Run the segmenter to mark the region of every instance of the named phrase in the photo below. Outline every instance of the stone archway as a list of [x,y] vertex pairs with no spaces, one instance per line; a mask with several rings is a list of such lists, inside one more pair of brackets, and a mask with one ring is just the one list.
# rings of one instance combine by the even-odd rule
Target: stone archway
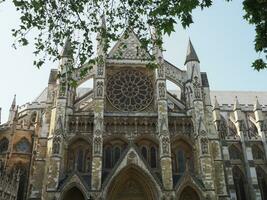
[[153,200],[157,199],[157,193],[153,185],[151,180],[149,180],[149,177],[145,175],[146,174],[139,171],[139,170],[132,167],[122,171],[119,175],[115,177],[113,181],[111,182],[110,187],[107,194],[107,200]]
[[63,200],[85,200],[83,193],[76,187],[73,187],[67,191],[64,195],[62,199]]
[[192,188],[188,186],[186,187],[185,187],[181,193],[179,200],[200,200],[200,198],[197,192]]

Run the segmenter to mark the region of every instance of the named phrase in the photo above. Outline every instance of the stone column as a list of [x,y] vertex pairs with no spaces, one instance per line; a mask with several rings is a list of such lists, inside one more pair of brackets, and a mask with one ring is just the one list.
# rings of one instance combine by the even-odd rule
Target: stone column
[[236,99],[234,106],[235,123],[237,128],[237,132],[240,137],[241,144],[242,148],[242,152],[244,157],[244,162],[246,173],[248,184],[250,199],[255,200],[261,200],[261,195],[259,189],[257,189],[257,184],[258,186],[256,172],[255,168],[253,164],[253,160],[252,156],[251,147],[250,147],[246,137],[245,134],[246,129],[244,121],[244,117],[242,114],[240,105],[237,98]]
[[[92,163],[92,173],[91,184],[92,190],[101,190],[102,164],[103,141],[104,123],[104,105],[105,83],[105,63],[106,58],[105,43],[105,38],[101,38],[102,34],[98,34],[98,40],[99,42],[97,47],[98,53],[97,63],[96,70],[96,74],[94,80],[94,121],[93,140]],[[105,31],[105,20],[103,16],[102,19],[101,31]]]
[[258,99],[256,99],[256,102],[254,106],[254,112],[256,124],[258,132],[261,137],[264,149],[265,154],[265,158],[267,158],[267,145],[266,138],[267,124],[265,124],[264,117],[263,118],[262,108],[260,104],[259,103]]
[[[163,56],[160,48],[156,45],[155,45],[154,49],[154,53],[158,66],[156,70],[155,69],[156,85],[157,100],[158,114],[158,134],[160,145],[160,162],[162,177],[163,185],[165,190],[172,190],[173,186],[172,173],[171,148],[170,147],[170,138],[168,126],[168,112],[166,92],[166,82],[164,62]],[[157,36],[155,30],[154,36],[155,38],[159,36]]]
[[[231,167],[229,161],[229,157],[227,145],[224,145],[223,141],[221,140],[220,139],[221,126],[221,122],[220,107],[215,96],[215,99],[214,105],[212,111],[213,117],[213,121],[215,125],[215,130],[213,130],[217,133],[213,136],[215,137],[213,141],[212,142],[212,153],[215,165],[215,185],[217,193],[219,198],[224,199],[229,199],[229,196],[227,192],[227,188],[225,180],[225,176],[230,179],[232,178],[231,182],[233,183],[233,180],[232,173],[228,174],[230,170],[231,173]],[[223,158],[228,160],[226,168],[226,172],[225,174],[224,167],[224,162]],[[231,193],[231,188],[230,190],[230,195]]]

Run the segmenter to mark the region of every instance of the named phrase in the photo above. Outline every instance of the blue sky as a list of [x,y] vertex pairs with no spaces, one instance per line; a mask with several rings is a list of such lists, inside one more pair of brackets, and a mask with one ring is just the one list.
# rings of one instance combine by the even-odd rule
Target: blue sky
[[[175,28],[176,32],[169,37],[164,36],[165,46],[164,58],[184,70],[183,62],[184,63],[188,39],[190,36],[201,63],[201,70],[207,72],[211,89],[214,90],[246,90],[267,91],[267,70],[259,72],[255,71],[250,67],[253,60],[259,56],[254,52],[253,42],[255,34],[254,27],[248,24],[242,17],[244,13],[242,10],[242,0],[235,0],[229,3],[222,0],[216,0],[216,3],[210,8],[203,11],[199,10],[193,11],[194,23],[185,31],[179,23]],[[17,94],[17,103],[20,105],[33,100],[47,85],[50,68],[57,68],[57,63],[47,63],[42,69],[38,70],[32,64],[34,59],[32,46],[23,47],[16,50],[11,47],[13,40],[11,33],[11,29],[17,26],[19,21],[19,15],[15,10],[10,0],[4,3],[0,4],[0,23],[1,27],[0,36],[0,57],[1,61],[0,68],[0,90],[1,94],[0,103],[0,107],[2,107],[2,122],[6,121],[10,105],[14,95]]]

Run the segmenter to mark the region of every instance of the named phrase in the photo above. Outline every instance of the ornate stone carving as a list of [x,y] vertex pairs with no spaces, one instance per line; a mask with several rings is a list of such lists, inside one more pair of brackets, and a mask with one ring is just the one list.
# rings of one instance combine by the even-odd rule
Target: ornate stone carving
[[201,86],[199,80],[197,76],[195,76],[193,81],[193,85],[195,98],[200,98],[201,96]]
[[137,158],[135,153],[136,152],[132,151],[128,154],[127,158],[127,162],[130,163],[135,163]]
[[159,98],[165,98],[166,94],[165,96],[165,83],[164,82],[160,82],[158,85],[158,88]]
[[160,130],[160,133],[164,131],[165,129],[166,131],[168,127],[167,126],[167,116],[163,115],[162,115],[159,120],[160,125],[159,123],[160,128],[159,132]]
[[97,81],[96,86],[96,97],[103,97],[103,91],[104,85],[103,81]]
[[170,142],[169,137],[165,136],[162,138],[162,152],[164,155],[168,155],[169,153],[169,146]]
[[61,138],[59,136],[55,136],[53,139],[53,147],[52,145],[53,154],[59,154],[60,152],[60,148]]
[[208,154],[208,139],[206,138],[201,138],[201,142],[200,140],[201,144],[201,150],[202,154]]
[[128,70],[123,70],[111,76],[107,84],[107,95],[108,99],[113,106],[118,109],[122,111],[138,111],[142,110],[148,106],[152,102],[153,96],[153,89],[151,81],[146,75],[141,72],[134,70],[126,69]]
[[161,64],[158,68],[158,72],[157,70],[158,74],[159,79],[160,78],[163,78],[164,76],[164,69],[162,65]]
[[94,140],[94,154],[101,154],[102,142],[102,138],[100,137],[95,137]]
[[105,64],[104,61],[103,56],[99,56],[98,59],[97,74],[99,76],[103,76],[104,74],[104,68]]

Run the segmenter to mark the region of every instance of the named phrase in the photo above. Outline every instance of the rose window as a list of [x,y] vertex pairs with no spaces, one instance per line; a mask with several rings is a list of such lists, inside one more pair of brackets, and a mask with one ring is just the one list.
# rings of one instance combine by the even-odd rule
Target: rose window
[[151,102],[153,98],[153,89],[152,84],[149,78],[141,72],[134,70],[123,70],[111,76],[108,80],[106,91],[107,91],[107,96],[111,104],[116,108],[122,111],[139,111],[147,107]]

